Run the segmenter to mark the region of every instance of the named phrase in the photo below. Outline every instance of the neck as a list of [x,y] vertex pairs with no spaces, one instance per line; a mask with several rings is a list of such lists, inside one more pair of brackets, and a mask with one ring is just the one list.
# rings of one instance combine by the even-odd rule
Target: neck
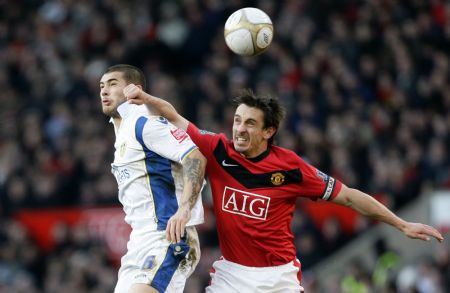
[[114,126],[115,124],[117,128],[119,128],[121,123],[121,119],[122,120],[120,116],[118,115],[114,117],[113,116]]

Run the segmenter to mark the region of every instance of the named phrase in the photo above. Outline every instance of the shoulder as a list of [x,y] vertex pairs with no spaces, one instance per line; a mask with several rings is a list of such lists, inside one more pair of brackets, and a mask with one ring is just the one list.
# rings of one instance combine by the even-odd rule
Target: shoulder
[[210,141],[220,141],[220,140],[225,142],[229,140],[228,139],[225,134],[221,133],[217,133],[210,131],[198,128],[194,123],[190,122],[187,129],[187,133],[192,137],[199,140],[212,142]]
[[302,161],[301,157],[296,153],[293,151],[289,149],[284,148],[279,146],[271,146],[272,150],[271,151],[278,156],[281,156],[287,159],[289,159],[297,161]]
[[137,126],[139,125],[147,127],[151,127],[152,129],[165,128],[171,128],[175,127],[165,118],[161,116],[149,115],[148,113],[144,113],[140,112],[142,113],[135,113],[134,119],[135,123]]
[[[177,136],[182,134],[176,131],[180,129],[178,129],[163,117],[150,115],[143,113],[143,114],[135,116],[133,126],[135,134],[138,137],[150,139],[156,140],[172,136],[177,140]],[[182,130],[185,136],[188,136]]]
[[289,166],[289,168],[298,168],[302,169],[307,168],[308,164],[308,163],[295,152],[289,149],[284,148],[277,146],[272,146],[271,153],[272,151],[272,156],[273,160],[277,161],[286,166]]
[[160,126],[173,126],[167,119],[161,116],[149,115],[147,113],[147,115],[143,117],[145,117],[148,119],[149,123],[154,124]]

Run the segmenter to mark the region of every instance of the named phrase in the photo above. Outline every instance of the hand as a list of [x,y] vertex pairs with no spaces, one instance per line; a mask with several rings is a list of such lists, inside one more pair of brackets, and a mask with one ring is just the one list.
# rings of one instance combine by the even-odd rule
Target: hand
[[434,237],[435,238],[440,242],[442,242],[444,238],[443,237],[436,229],[430,226],[424,224],[407,222],[405,227],[403,229],[403,233],[409,237],[413,239],[420,239],[426,241],[430,241],[430,236]]
[[191,216],[191,212],[188,206],[180,206],[177,212],[169,219],[166,230],[166,237],[169,241],[173,243],[177,243],[181,241],[181,239],[184,235],[184,232],[186,224],[189,220]]
[[135,104],[140,105],[146,103],[142,94],[143,92],[140,86],[136,86],[135,84],[129,84],[123,89],[123,93],[130,104]]

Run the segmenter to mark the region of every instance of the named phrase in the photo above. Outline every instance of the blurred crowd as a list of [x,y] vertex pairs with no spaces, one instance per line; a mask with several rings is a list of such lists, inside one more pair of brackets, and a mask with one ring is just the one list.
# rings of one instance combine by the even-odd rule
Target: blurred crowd
[[[373,194],[383,194],[392,209],[400,208],[425,191],[450,187],[450,74],[450,4],[443,0],[341,0],[226,1],[216,0],[143,1],[97,0],[16,0],[0,2],[0,221],[0,292],[112,292],[117,269],[106,256],[101,242],[89,238],[82,227],[59,226],[55,234],[56,250],[44,254],[16,219],[15,213],[25,208],[46,208],[66,206],[84,207],[117,205],[117,185],[109,170],[113,155],[114,132],[100,108],[98,80],[108,66],[119,63],[131,64],[143,69],[149,81],[148,91],[171,102],[188,118],[207,130],[230,133],[233,110],[228,102],[240,89],[250,87],[258,94],[279,97],[288,110],[288,116],[278,135],[277,144],[290,148],[317,167],[347,184]],[[223,32],[224,21],[234,10],[248,6],[260,7],[272,18],[275,30],[274,41],[269,50],[258,57],[244,58],[232,54],[225,46]],[[351,237],[342,233],[337,220],[331,219],[319,230],[299,206],[294,223],[298,254],[305,271],[344,244]],[[209,266],[219,255],[212,214],[208,216],[209,221],[201,228],[202,260],[193,278],[189,280],[185,292],[201,292],[207,283]],[[449,251],[443,250],[445,257],[423,260],[415,272],[423,277],[428,273],[434,276],[411,292],[435,292],[440,288],[450,288]],[[363,276],[366,270],[359,268],[350,278],[361,280],[370,288],[374,283]],[[359,224],[357,232],[362,232],[370,224]],[[367,292],[348,289],[343,285],[342,292]],[[205,206],[211,204],[205,195]],[[393,293],[399,284],[393,283]],[[355,284],[345,279],[344,284]]]

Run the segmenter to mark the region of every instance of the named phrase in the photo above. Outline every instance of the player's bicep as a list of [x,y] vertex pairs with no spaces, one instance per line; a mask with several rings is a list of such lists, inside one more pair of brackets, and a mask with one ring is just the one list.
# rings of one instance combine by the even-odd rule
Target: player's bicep
[[183,168],[183,172],[185,179],[192,183],[192,184],[200,189],[204,176],[207,160],[201,153],[197,147],[188,154],[183,159],[181,163]]
[[191,152],[197,147],[194,144],[187,133],[183,130],[167,122],[167,124],[162,122],[155,121],[144,128],[144,140],[149,149],[162,156],[176,162],[180,162]]

